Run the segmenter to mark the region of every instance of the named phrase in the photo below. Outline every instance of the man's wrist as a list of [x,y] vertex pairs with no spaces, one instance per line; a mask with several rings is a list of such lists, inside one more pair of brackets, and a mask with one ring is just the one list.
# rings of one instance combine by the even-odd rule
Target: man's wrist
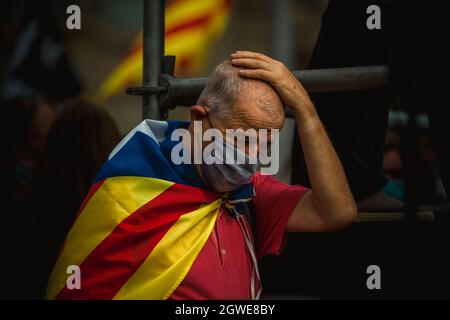
[[315,108],[312,102],[309,98],[305,99],[301,99],[304,101],[300,101],[297,105],[292,107],[292,111],[298,125],[300,126],[305,125],[310,122],[313,121],[319,121],[317,113]]
[[311,117],[300,122],[301,121],[297,121],[297,125],[300,133],[303,133],[307,131],[323,130],[323,125],[320,120],[317,116],[313,116]]

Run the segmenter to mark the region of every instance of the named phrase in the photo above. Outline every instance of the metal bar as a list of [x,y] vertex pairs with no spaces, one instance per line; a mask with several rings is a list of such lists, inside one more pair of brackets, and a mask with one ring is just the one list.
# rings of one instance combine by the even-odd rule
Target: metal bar
[[[144,0],[143,42],[143,87],[155,87],[159,86],[159,81],[162,70],[162,64],[164,52],[164,0]],[[159,92],[150,92],[147,94],[143,95],[143,118],[161,119],[161,115],[159,105]]]
[[271,55],[273,58],[282,62],[289,68],[294,68],[294,57],[295,51],[293,38],[292,19],[292,11],[295,4],[293,0],[278,0],[276,1],[271,1],[271,26],[270,30],[271,40]]
[[293,71],[294,75],[299,79],[309,93],[331,92],[344,91],[350,91],[376,89],[385,87],[388,83],[389,73],[389,67],[381,65],[379,66],[351,67],[345,68],[334,68],[299,71]]
[[[298,78],[309,93],[365,90],[381,88],[388,85],[389,70],[387,66],[380,65],[378,66],[350,67],[348,68],[334,68],[310,70],[298,71],[293,71],[294,75]],[[205,86],[207,78],[174,78],[163,74],[164,81],[168,87],[168,91],[162,95],[166,95],[165,104],[164,108],[173,108],[176,106],[190,106],[194,104]]]

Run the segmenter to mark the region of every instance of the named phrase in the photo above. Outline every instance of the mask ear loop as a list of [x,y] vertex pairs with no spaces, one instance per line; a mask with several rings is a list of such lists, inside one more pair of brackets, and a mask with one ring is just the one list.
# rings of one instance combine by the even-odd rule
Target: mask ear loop
[[[201,105],[201,106],[204,110],[207,118],[210,125],[210,128],[213,129],[214,129],[214,128],[211,121],[209,117],[209,113],[205,107],[206,106]],[[210,185],[208,186],[213,187],[206,181],[205,181],[207,185]]]
[[202,105],[201,107],[204,109],[206,116],[210,125],[210,128],[214,128],[211,121],[209,117],[209,113],[206,109],[205,106]]
[[[205,110],[206,116],[210,125],[210,128],[212,129],[219,130],[213,126],[209,116],[209,112],[206,110],[205,106],[202,105],[201,107]],[[225,138],[222,138],[222,142],[223,140]]]

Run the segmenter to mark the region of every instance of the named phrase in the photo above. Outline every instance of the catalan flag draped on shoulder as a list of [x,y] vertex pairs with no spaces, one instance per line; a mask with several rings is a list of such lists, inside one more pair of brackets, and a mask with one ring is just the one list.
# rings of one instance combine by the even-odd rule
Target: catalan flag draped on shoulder
[[[204,65],[212,41],[224,32],[230,15],[232,0],[172,0],[167,6],[165,12],[165,55],[176,55],[175,74],[184,76],[198,73]],[[140,33],[130,51],[118,66],[99,87],[96,98],[99,102],[103,102],[114,95],[124,91],[126,87],[140,84],[142,80],[142,55],[143,51],[142,42],[142,33]]]
[[[195,172],[192,164],[175,165],[171,160],[171,149],[180,142],[170,139],[173,129],[189,127],[189,122],[145,120],[128,134],[111,153],[108,160],[101,169],[89,193],[81,206],[78,216],[66,238],[55,266],[50,277],[46,295],[46,299],[168,299],[189,271],[192,265],[211,233],[223,200],[220,196],[205,189],[205,185]],[[67,272],[68,267],[74,265],[79,266],[81,289],[71,289],[65,284],[70,276]]]

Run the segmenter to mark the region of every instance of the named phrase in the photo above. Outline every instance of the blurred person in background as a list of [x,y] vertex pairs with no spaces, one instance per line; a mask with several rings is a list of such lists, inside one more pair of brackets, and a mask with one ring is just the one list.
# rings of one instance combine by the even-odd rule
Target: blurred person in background
[[9,298],[20,297],[23,293],[23,289],[27,284],[27,277],[14,277],[10,275],[26,274],[29,265],[24,263],[25,253],[29,251],[28,224],[32,214],[31,196],[32,198],[31,181],[36,165],[44,146],[49,129],[56,115],[54,109],[45,99],[35,96],[13,98],[3,102],[0,111],[3,122],[0,128],[0,135],[3,151],[0,160],[0,177],[1,189],[0,194],[2,206],[1,212],[2,228],[0,235],[3,255],[8,263],[2,264],[2,274],[8,275],[2,283],[0,295]]
[[4,103],[0,111],[2,115],[3,123],[1,127],[1,136],[4,153],[1,158],[0,163],[2,190],[1,194],[4,204],[15,212],[21,212],[26,210],[25,206],[30,195],[30,185],[33,171],[44,145],[47,134],[56,114],[53,108],[46,100],[36,97],[19,97]]
[[40,297],[42,297],[50,269],[53,264],[59,249],[94,178],[97,172],[121,137],[117,125],[105,109],[81,100],[72,100],[63,106],[51,128],[40,160],[37,165],[32,182],[33,202],[36,212],[33,230],[34,238],[38,241],[37,260],[41,267],[42,277],[38,277],[39,282],[38,287]]
[[[316,107],[343,165],[359,211],[374,212],[395,212],[404,210],[408,199],[421,202],[428,201],[424,188],[428,190],[427,180],[421,169],[422,163],[409,153],[405,157],[409,170],[406,177],[412,181],[406,183],[407,191],[401,182],[384,177],[382,170],[386,128],[391,97],[393,92],[399,96],[401,104],[413,119],[417,112],[424,110],[428,111],[432,133],[440,164],[440,169],[444,184],[448,192],[450,180],[449,158],[450,148],[446,138],[449,134],[448,118],[442,101],[446,101],[444,84],[448,57],[442,41],[442,32],[449,28],[443,25],[445,18],[438,16],[446,11],[435,5],[425,6],[422,2],[405,4],[400,1],[335,0],[329,2],[327,9],[323,15],[320,33],[309,65],[310,69],[348,67],[378,65],[389,65],[391,87],[364,91],[322,93],[313,98]],[[309,186],[299,138],[294,134],[293,163],[303,162],[302,166],[293,166],[292,182]],[[366,24],[369,17],[367,10],[370,5],[376,5],[380,10],[381,22],[379,29],[369,29]]]
[[[382,210],[393,211],[402,210],[403,203],[383,190],[386,186],[392,186],[382,174],[382,160],[388,112],[388,93],[386,88],[367,91],[335,92],[322,93],[313,97],[318,112],[331,138],[345,170],[353,194],[358,203],[358,211]],[[369,30],[366,26],[366,9],[371,3],[367,1],[329,1],[327,9],[323,15],[321,29],[309,65],[310,69],[349,67],[386,64],[388,59],[388,49],[391,27],[388,20],[387,11],[389,4],[382,1],[376,1],[372,3],[381,6],[382,18],[382,30]],[[309,185],[309,179],[304,166],[293,167],[292,182]],[[303,156],[299,140],[295,135],[294,140],[293,163],[303,162]]]

